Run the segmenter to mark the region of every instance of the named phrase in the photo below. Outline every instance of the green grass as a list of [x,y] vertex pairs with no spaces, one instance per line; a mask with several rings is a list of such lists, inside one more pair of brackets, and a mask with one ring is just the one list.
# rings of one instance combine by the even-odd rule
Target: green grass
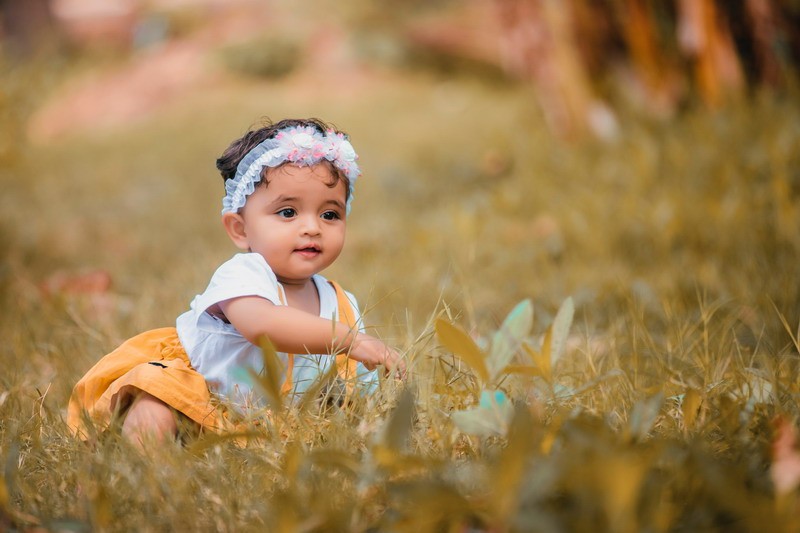
[[[617,141],[560,144],[548,135],[528,88],[384,72],[346,94],[298,87],[294,78],[273,82],[229,81],[187,98],[167,111],[114,131],[75,135],[47,145],[19,146],[2,168],[0,297],[5,311],[0,326],[0,529],[102,530],[449,531],[566,531],[798,530],[796,492],[776,496],[769,476],[773,417],[797,418],[800,305],[800,107],[795,96],[767,96],[719,111],[689,110],[666,124],[623,116]],[[407,353],[415,373],[404,389],[390,382],[371,398],[334,412],[292,410],[252,422],[250,440],[207,438],[154,448],[142,457],[112,432],[90,447],[70,437],[63,422],[72,384],[102,355],[143,329],[170,325],[233,250],[217,221],[222,185],[212,163],[225,146],[261,116],[321,116],[350,132],[363,164],[344,254],[328,274],[357,295],[377,333]],[[481,385],[473,370],[443,347],[433,328],[437,317],[456,324],[486,346],[508,312],[523,298],[533,301],[533,327],[520,340],[537,349],[560,304],[571,295],[577,309],[566,348],[549,381],[516,375],[499,384],[517,406],[509,435],[481,437],[460,432],[449,415],[478,405]],[[57,272],[75,273],[103,269],[113,277],[113,290],[102,295],[44,295],[39,286]],[[523,349],[515,361],[531,365]]]

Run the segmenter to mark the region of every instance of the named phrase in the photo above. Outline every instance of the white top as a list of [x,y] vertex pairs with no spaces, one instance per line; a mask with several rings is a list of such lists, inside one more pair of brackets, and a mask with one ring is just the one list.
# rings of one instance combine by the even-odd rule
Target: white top
[[[176,323],[177,333],[193,367],[205,378],[211,390],[234,405],[246,405],[259,400],[252,396],[252,381],[247,372],[248,367],[260,373],[263,369],[263,360],[260,348],[252,344],[229,323],[207,312],[209,308],[222,301],[241,296],[261,296],[276,305],[283,305],[279,295],[283,290],[271,268],[259,253],[240,253],[221,265],[213,275],[205,291],[193,299],[189,310],[178,317]],[[302,394],[335,362],[335,357],[327,354],[319,355],[295,354],[293,370],[294,392]],[[335,290],[323,276],[317,274],[312,277],[318,292],[320,304],[320,317],[330,319],[338,315],[338,304]],[[370,372],[359,362],[358,369],[358,379],[372,388],[377,382],[377,371]],[[346,291],[361,331],[363,327],[355,296]],[[286,369],[288,356],[281,351],[278,355]]]

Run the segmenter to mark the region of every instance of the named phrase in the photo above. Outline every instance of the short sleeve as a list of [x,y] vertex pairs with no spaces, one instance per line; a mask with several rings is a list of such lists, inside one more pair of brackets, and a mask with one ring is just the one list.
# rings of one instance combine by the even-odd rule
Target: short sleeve
[[206,290],[193,301],[192,308],[197,316],[203,313],[210,307],[220,302],[233,298],[247,296],[255,296],[262,297],[277,305],[282,304],[279,294],[278,282],[275,274],[260,254],[252,253],[243,253],[236,255],[221,265],[213,275]]

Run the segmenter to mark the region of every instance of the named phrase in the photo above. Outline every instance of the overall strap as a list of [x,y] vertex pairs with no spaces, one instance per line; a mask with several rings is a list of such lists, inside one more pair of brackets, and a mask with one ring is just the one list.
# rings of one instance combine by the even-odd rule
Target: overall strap
[[[281,395],[287,395],[291,391],[293,384],[293,373],[294,359],[295,355],[291,353],[287,353],[287,365],[286,376],[281,388]],[[287,305],[287,303],[284,292],[281,286],[279,285],[278,294],[282,305]]]
[[[357,324],[352,306],[342,287],[337,282],[328,280],[329,284],[334,288],[336,294],[338,311],[337,316],[338,320],[350,327],[353,331],[357,331]],[[357,361],[348,357],[346,353],[341,353],[336,356],[337,373],[339,377],[345,381],[347,392],[350,393],[353,387],[352,382],[357,376]],[[287,364],[286,377],[281,387],[281,394],[285,395],[292,391],[293,385],[293,370],[295,354],[287,353]],[[283,292],[279,290],[279,296],[282,304],[286,306],[286,302]]]
[[[346,325],[354,332],[358,332],[358,327],[352,305],[341,286],[337,282],[328,280],[336,292],[338,307],[338,320]],[[348,396],[354,389],[353,381],[357,378],[357,369],[358,361],[349,357],[347,351],[336,355],[337,374],[345,383]]]

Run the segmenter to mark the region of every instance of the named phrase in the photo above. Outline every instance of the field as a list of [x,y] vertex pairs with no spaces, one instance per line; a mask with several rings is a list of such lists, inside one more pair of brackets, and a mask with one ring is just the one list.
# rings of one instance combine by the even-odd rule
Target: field
[[[798,456],[792,430],[797,426],[800,317],[800,102],[795,93],[759,94],[713,111],[690,105],[669,121],[645,119],[621,105],[616,139],[563,142],[550,136],[528,87],[520,84],[486,84],[472,78],[444,78],[428,72],[376,70],[343,92],[316,88],[316,78],[295,76],[276,81],[231,78],[127,126],[69,135],[45,143],[18,143],[2,155],[0,296],[4,310],[0,331],[0,530],[36,531],[199,530],[342,531],[798,531]],[[235,252],[217,219],[223,188],[213,162],[229,142],[262,116],[319,116],[350,132],[365,171],[357,188],[344,254],[327,274],[357,295],[372,331],[404,352],[414,372],[404,385],[387,379],[376,394],[327,411],[314,403],[253,416],[237,434],[191,439],[138,452],[112,432],[85,444],[70,436],[63,419],[72,384],[100,357],[137,332],[172,324],[219,264]],[[13,137],[22,131],[6,103],[4,136]]]

